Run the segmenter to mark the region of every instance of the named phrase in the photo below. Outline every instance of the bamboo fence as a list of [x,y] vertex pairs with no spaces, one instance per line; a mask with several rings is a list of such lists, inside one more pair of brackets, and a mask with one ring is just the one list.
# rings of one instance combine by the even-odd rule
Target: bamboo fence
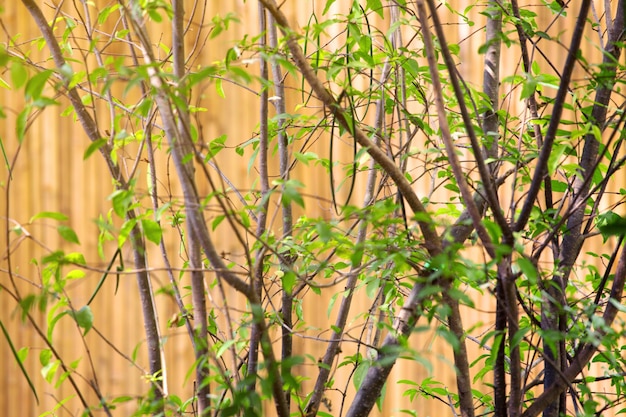
[[[95,155],[83,161],[88,142],[79,125],[70,117],[59,117],[60,108],[46,109],[29,127],[14,168],[9,197],[11,207],[7,217],[25,225],[31,216],[44,210],[65,213],[70,219],[68,225],[78,232],[81,243],[80,247],[64,244],[53,227],[45,222],[38,222],[25,230],[48,247],[83,252],[89,265],[107,266],[97,255],[98,229],[94,221],[110,209],[108,197],[114,190],[103,162]],[[92,306],[95,313],[94,329],[87,335],[84,347],[72,320],[64,320],[55,334],[54,344],[68,362],[84,357],[84,349],[90,349],[101,387],[106,397],[145,393],[146,382],[142,380],[142,370],[131,366],[126,359],[102,340],[107,339],[124,354],[137,352],[138,363],[147,368],[143,347],[143,329],[136,285],[133,275],[120,275],[118,288],[110,277]],[[38,405],[17,366],[4,338],[0,338],[0,416],[38,416],[73,394],[64,383],[60,389],[38,377],[34,378],[39,400]],[[225,134],[236,144],[251,138],[258,120],[256,96],[239,93],[234,86],[225,85],[226,99],[209,92],[204,102],[208,110],[202,118],[203,133],[209,139]],[[166,322],[178,311],[171,299],[158,297],[161,329],[166,337],[167,378],[170,389],[185,398],[191,395],[194,383],[186,375],[193,363],[193,355],[183,333],[177,328],[168,328]],[[234,12],[243,20],[221,37],[225,41],[211,44],[201,58],[205,63],[223,58],[229,43],[257,28],[257,2],[208,0],[208,15]],[[45,347],[29,325],[19,319],[15,303],[0,291],[0,317],[17,347],[31,346],[25,366],[34,376],[39,373],[39,350]],[[404,391],[411,387],[393,382],[387,386],[384,407],[373,414],[382,416],[403,415],[399,410],[404,408],[417,410],[419,416],[453,414],[445,404],[423,399],[409,400]],[[414,337],[413,345],[432,365],[439,381],[452,388],[456,385],[449,345],[427,332]],[[483,74],[473,72],[473,68],[481,68],[481,56],[474,53],[484,38],[470,35],[474,29],[450,20],[448,40],[462,40],[459,71],[470,81],[480,83]],[[23,240],[11,258],[11,265],[24,292],[42,272],[32,259],[40,259],[45,252],[42,247],[29,240]],[[0,18],[10,34],[20,33],[19,43],[41,36],[21,2],[4,2]],[[490,297],[476,299],[482,313],[470,309],[463,314],[466,325],[488,328],[493,322],[494,306]],[[328,298],[306,298],[304,305],[304,317],[312,324],[326,329]],[[415,362],[401,361],[393,371],[389,381],[423,380],[429,376],[429,370]],[[100,276],[100,271],[87,271],[87,276],[68,288],[75,303],[87,302]],[[328,196],[328,186],[322,171],[307,171],[299,167],[294,177],[321,179],[317,182],[307,181],[305,193],[311,196]],[[285,1],[292,22],[307,22],[313,4],[319,11],[325,1]],[[244,164],[220,160],[220,167],[233,182],[245,187],[251,185],[251,175]],[[0,119],[0,137],[10,157],[16,153],[15,114],[9,113],[6,119]],[[310,198],[307,202],[309,215],[332,217],[330,205]],[[24,98],[10,90],[0,89],[0,101],[18,110]],[[297,339],[296,348],[321,357],[324,346],[313,341]],[[0,279],[5,280],[8,267],[5,255],[8,242],[3,232],[0,237]],[[238,249],[230,234],[217,235],[218,247],[227,254]],[[519,55],[508,56],[505,49],[502,73],[509,73],[512,67],[519,65]],[[3,168],[0,172],[2,216],[7,215],[4,211],[7,170]],[[79,408],[75,400],[69,400],[66,410],[59,410],[56,415],[75,415]],[[156,271],[151,275],[156,285],[168,282],[164,271]],[[338,398],[329,398],[329,412],[336,412],[341,405]],[[321,140],[312,148],[321,155],[327,153],[327,145]],[[226,297],[231,305],[243,302],[235,292],[229,292]],[[470,342],[471,357],[484,353],[478,345]],[[470,4],[467,0],[456,0],[453,6],[461,11]],[[557,22],[564,27],[574,23],[573,14]],[[349,1],[337,1],[334,7],[337,12],[345,9]],[[557,67],[562,61],[563,49],[552,56]],[[130,408],[120,407],[114,415],[129,415]],[[45,65],[47,54],[45,47],[38,59]],[[299,102],[298,94],[294,94],[291,109]],[[169,247],[176,254],[176,244],[173,239]],[[365,300],[354,309],[367,307]],[[45,323],[45,312],[37,318]],[[337,380],[345,379],[347,375],[336,375]],[[46,2],[39,2],[44,9]]]

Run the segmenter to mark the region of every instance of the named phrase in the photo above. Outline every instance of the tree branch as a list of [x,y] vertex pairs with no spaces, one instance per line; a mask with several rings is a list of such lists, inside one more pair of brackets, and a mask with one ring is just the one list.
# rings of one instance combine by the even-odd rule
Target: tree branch
[[[150,367],[150,371],[153,376],[160,376],[163,369],[161,360],[160,339],[158,324],[155,318],[155,308],[150,281],[147,273],[148,267],[145,256],[145,244],[141,236],[139,225],[135,223],[130,234],[130,239],[133,249],[137,280],[141,299],[142,309],[148,347],[148,352]],[[41,10],[33,0],[22,0],[42,34],[50,51],[56,67],[61,73],[68,65],[57,41]],[[101,136],[94,120],[86,109],[75,87],[68,88],[67,95],[76,113],[77,117],[89,139],[93,142],[99,140]],[[104,144],[99,150],[105,161],[112,177],[116,183],[116,189],[129,189],[118,165],[111,160],[111,148],[109,144]],[[158,403],[162,396],[162,381],[150,379],[154,381],[153,392]],[[128,221],[133,221],[137,218],[134,210],[129,210],[126,215]],[[64,84],[67,85],[68,80],[64,79]]]
[[[599,347],[596,344],[588,342],[580,346],[570,364],[564,371],[562,378],[557,378],[554,383],[535,399],[528,409],[523,412],[521,417],[535,417],[556,400],[559,396],[574,380],[587,365]],[[620,305],[626,281],[626,249],[622,249],[621,256],[616,269],[613,284],[611,290],[610,297],[603,315],[603,325],[595,330],[598,340],[607,334],[605,329],[611,326],[621,307]]]
[[[464,127],[468,134],[479,174],[485,190],[486,200],[498,225],[501,229],[506,242],[513,242],[512,233],[509,225],[502,212],[497,196],[495,187],[492,178],[492,173],[489,171],[482,155],[482,148],[476,136],[473,126],[473,121],[465,104],[465,97],[458,80],[456,67],[446,41],[444,31],[437,13],[437,8],[433,0],[426,0],[430,9],[442,54],[457,101],[462,118],[464,122]],[[473,201],[467,185],[462,186],[457,177],[457,182],[465,203],[471,214],[474,212],[479,213],[477,209],[472,208]],[[490,256],[494,257],[492,243],[484,239],[483,235],[488,236],[485,231],[481,231],[478,226],[474,225]],[[424,11],[424,17],[420,15],[425,45],[428,49],[428,43],[432,44],[432,40],[427,35],[426,20],[421,20],[427,18]],[[429,64],[432,73],[438,73],[433,51],[433,62]],[[441,87],[437,88],[434,83],[440,84],[439,80],[433,80],[433,86],[437,95],[441,96]],[[447,122],[445,110],[439,113],[440,128],[443,120]],[[451,156],[446,142],[448,154],[451,163],[458,159],[455,154]],[[442,127],[442,135],[445,143],[446,135]],[[443,99],[439,97],[442,109],[443,107]],[[477,219],[472,214],[474,223]],[[452,143],[447,127],[449,140]],[[416,2],[419,10],[420,2]],[[463,176],[461,182],[466,183]],[[462,191],[464,186],[467,191]],[[452,166],[454,172],[454,165]]]
[[580,9],[571,42],[569,47],[567,56],[561,76],[559,87],[554,103],[550,120],[536,166],[529,190],[522,208],[514,227],[514,231],[521,231],[526,225],[545,176],[546,176],[548,160],[551,154],[556,135],[561,119],[566,98],[568,94],[570,85],[571,77],[577,60],[577,56],[585,27],[591,1],[589,0],[582,0]]
[[227,268],[217,251],[209,233],[201,211],[201,205],[193,179],[185,165],[184,142],[190,139],[185,133],[178,130],[175,115],[169,98],[171,94],[166,83],[161,78],[161,74],[157,72],[154,55],[141,16],[136,15],[140,7],[132,2],[130,16],[141,44],[144,60],[147,64],[151,85],[155,88],[154,97],[161,116],[165,133],[171,148],[174,163],[184,196],[187,219],[207,258],[216,271],[219,278],[225,281],[236,290],[244,294],[250,303],[255,323],[261,330],[262,336],[261,345],[264,356],[268,363],[275,403],[279,417],[289,417],[289,411],[283,389],[283,383],[267,332],[267,328],[260,301],[252,287]]
[[[256,231],[257,238],[261,238],[266,231],[267,219],[269,203],[268,194],[270,190],[268,168],[268,125],[269,99],[268,88],[263,87],[260,94],[259,101],[259,138],[258,167],[261,199],[264,203],[258,211]],[[255,389],[258,366],[259,345],[261,337],[259,326],[252,326],[248,351],[248,375],[254,377],[250,379],[248,387],[251,391]],[[252,277],[253,290],[261,300],[262,295],[266,248],[262,246],[256,251]],[[258,6],[260,38],[259,43],[261,48],[266,47],[267,39],[267,21],[264,7],[259,2]],[[269,77],[267,60],[262,59],[259,62],[259,73],[262,80],[267,83]]]
[[424,237],[424,245],[431,255],[441,252],[441,242],[436,232],[432,219],[415,193],[411,185],[401,171],[395,164],[379,147],[374,144],[362,130],[357,127],[353,131],[352,126],[348,121],[346,114],[332,94],[325,88],[308,61],[297,41],[296,35],[290,28],[288,21],[274,0],[259,0],[274,17],[286,38],[286,42],[293,57],[294,62],[318,98],[330,111],[337,121],[346,131],[351,132],[354,138],[372,157],[390,177],[394,181],[400,192],[416,215],[418,223]]

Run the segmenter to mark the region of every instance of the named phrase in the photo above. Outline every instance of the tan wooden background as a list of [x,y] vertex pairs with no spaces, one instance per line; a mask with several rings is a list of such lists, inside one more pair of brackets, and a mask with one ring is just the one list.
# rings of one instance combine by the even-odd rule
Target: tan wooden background
[[[106,200],[113,189],[105,167],[97,154],[83,162],[82,155],[89,144],[80,127],[71,118],[58,116],[62,109],[52,108],[43,112],[30,126],[15,166],[10,190],[6,195],[7,169],[0,170],[0,216],[7,216],[4,210],[7,194],[10,202],[9,228],[21,223],[35,240],[18,241],[15,235],[11,235],[12,266],[21,289],[27,293],[41,273],[31,260],[40,258],[46,251],[42,246],[82,252],[90,265],[104,267],[106,262],[98,258],[96,247],[98,231],[93,219],[108,212],[111,203]],[[72,321],[63,319],[53,341],[67,362],[83,357],[79,369],[91,377],[86,362],[85,349],[89,348],[103,394],[108,397],[143,393],[146,388],[142,370],[135,367],[103,341],[104,337],[120,351],[129,356],[138,345],[138,364],[148,367],[143,354],[143,330],[134,275],[125,275],[120,279],[118,292],[114,295],[114,280],[110,278],[94,303],[95,329],[87,335],[85,347]],[[66,383],[59,390],[39,378],[35,378],[40,404],[36,404],[8,348],[3,337],[0,341],[0,416],[35,416],[54,407],[57,401],[72,395]],[[226,133],[234,145],[252,137],[258,119],[256,98],[225,84],[226,99],[219,98],[213,91],[207,91],[205,102],[209,110],[203,118],[203,133],[209,139]],[[192,353],[183,330],[167,328],[167,320],[178,310],[170,299],[159,297],[160,327],[168,338],[165,347],[168,366],[167,375],[170,391],[185,398],[192,393],[192,383],[185,375],[192,365]],[[405,379],[420,381],[428,376],[426,368],[401,359],[391,375],[383,410],[375,413],[383,416],[402,415],[401,408],[415,409],[422,416],[452,415],[450,409],[434,400],[409,401],[403,393],[408,387],[396,382]],[[257,30],[257,5],[255,1],[232,0],[228,1],[208,0],[208,15],[235,12],[243,20],[203,52],[202,61],[207,62],[222,58],[229,44],[243,35]],[[0,319],[6,325],[16,347],[30,346],[31,350],[25,365],[33,375],[39,375],[38,355],[44,344],[28,325],[20,322],[14,301],[0,291]],[[481,67],[481,58],[475,52],[484,39],[481,34],[474,34],[480,27],[480,23],[471,28],[460,24],[458,18],[448,17],[450,41],[462,40],[460,70],[466,79],[479,85],[483,75],[472,70]],[[454,390],[454,373],[447,344],[429,333],[413,337],[413,345],[433,366],[438,379]],[[27,42],[40,35],[20,2],[3,2],[4,11],[0,18],[10,34],[20,33],[19,42]],[[39,221],[27,226],[30,217],[41,211],[54,211],[66,214],[70,219],[69,225],[78,232],[82,246],[63,245],[54,228],[54,222]],[[484,313],[468,310],[464,315],[467,326],[478,325],[475,336],[490,327],[494,308],[489,297],[477,298],[477,304]],[[306,24],[312,7],[323,8],[324,1],[287,0],[285,6],[295,27]],[[326,329],[328,294],[324,298],[310,297],[305,300],[305,317],[314,325]],[[328,196],[328,183],[322,173],[298,168],[294,176],[303,178],[308,187],[304,192],[314,196]],[[225,155],[219,163],[228,176],[241,187],[251,186],[253,179],[243,162],[231,163]],[[68,288],[74,302],[78,304],[86,302],[100,276],[99,272],[88,272],[87,277]],[[9,112],[6,119],[0,119],[0,136],[10,159],[15,155],[18,146],[14,135],[15,113]],[[502,73],[509,74],[520,64],[517,51],[504,49]],[[19,110],[23,96],[0,88],[0,99],[7,108]],[[332,216],[332,210],[328,203],[307,199],[309,215]],[[323,355],[324,345],[298,338],[296,348],[318,357]],[[0,280],[7,281],[7,237],[0,233]],[[228,254],[238,249],[230,234],[217,235],[218,248]],[[70,400],[66,409],[57,415],[76,415],[78,408],[76,400]],[[168,281],[164,272],[153,272],[155,287]],[[323,138],[312,148],[321,155],[326,155],[327,146]],[[569,17],[557,20],[557,24],[564,29],[573,23],[573,12]],[[227,293],[228,304],[235,305],[242,300],[236,293]],[[350,1],[338,0],[334,7],[336,11],[346,10]],[[452,4],[461,11],[471,3],[466,0],[456,0]],[[561,50],[550,51],[555,64],[560,65]],[[332,399],[332,413],[337,413],[340,406],[339,396]],[[486,353],[470,342],[473,357]],[[129,415],[131,408],[121,407],[114,415]],[[287,110],[293,110],[300,100],[295,94]],[[354,311],[368,306],[364,300],[356,303]],[[35,59],[44,61],[48,54],[45,49]],[[50,10],[46,2],[39,2],[48,14]],[[538,19],[546,26],[551,16]],[[171,252],[176,254],[176,242],[172,239]],[[150,257],[158,261],[158,254],[152,251]],[[126,252],[127,265],[133,265]],[[317,374],[310,366],[311,378]],[[45,323],[45,313],[38,318]],[[346,376],[337,374],[338,382]],[[590,40],[585,48],[593,49]]]

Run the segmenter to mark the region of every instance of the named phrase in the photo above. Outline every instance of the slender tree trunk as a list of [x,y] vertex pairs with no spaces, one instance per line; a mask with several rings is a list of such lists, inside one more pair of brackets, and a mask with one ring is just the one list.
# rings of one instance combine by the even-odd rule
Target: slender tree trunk
[[[267,88],[263,88],[260,95],[259,130],[259,142],[258,165],[261,193],[260,199],[265,202],[258,212],[256,235],[260,238],[266,232],[267,212],[269,203],[267,197],[269,192],[268,153],[269,142],[268,131],[268,100],[269,96]],[[259,345],[261,338],[260,327],[255,325],[251,328],[250,344],[248,354],[248,389],[254,390],[256,386],[259,352]],[[264,259],[266,250],[263,246],[257,250],[255,257],[255,264],[253,270],[253,290],[259,299],[262,299],[264,264]],[[267,20],[264,6],[260,3],[258,4],[259,22],[261,35],[259,41],[261,48],[266,47],[267,41]],[[268,63],[262,58],[259,63],[261,80],[268,81]]]
[[[291,357],[293,353],[293,294],[291,290],[283,288],[281,303],[282,326],[281,331],[281,358],[286,359]],[[291,162],[288,138],[284,126],[284,121],[281,117],[277,123],[277,135],[280,177],[282,181],[288,181],[290,177]],[[275,99],[272,102],[278,115],[286,113],[286,97],[284,85],[284,79],[281,68],[273,56],[270,60]],[[283,239],[292,237],[293,231],[293,203],[281,204],[282,224],[282,235]],[[270,14],[268,18],[268,24],[267,28],[270,48],[275,51],[279,48],[279,43],[275,18]],[[296,259],[295,253],[280,257],[280,269],[285,273],[291,270]],[[287,395],[287,404],[289,407],[291,396]],[[284,183],[281,189],[285,190]]]
[[[197,232],[187,222],[187,246],[189,250],[189,262],[191,269],[191,284],[194,322],[195,322],[194,346],[196,362],[196,393],[198,400],[198,415],[204,416],[209,414],[210,402],[210,394],[208,358],[208,322],[207,311],[201,248],[198,242]],[[184,0],[172,0],[173,15],[172,20],[172,54],[175,77],[180,80],[186,75],[185,58],[184,19],[185,13]],[[190,115],[186,107],[177,109],[178,118],[177,123],[179,132],[185,132],[184,136],[189,137],[190,125]],[[184,155],[194,155],[193,145],[190,140],[182,140],[176,145],[181,146]],[[194,158],[190,158],[185,165],[189,178],[193,179],[195,174],[193,163]],[[188,99],[184,91],[176,91],[180,102],[186,104]]]
[[[147,271],[148,267],[145,256],[146,250],[138,224],[131,229],[130,239],[133,249],[135,267],[138,271],[136,275],[141,301],[148,351],[149,366],[153,384],[152,397],[156,404],[155,414],[159,414],[162,409],[163,382],[162,377],[163,368],[161,360],[161,347],[159,331],[151,286]],[[65,67],[66,63],[57,40],[41,10],[33,0],[22,0],[42,34],[50,51],[56,67],[60,71]],[[91,141],[95,142],[102,137],[94,120],[85,107],[75,87],[68,89],[67,95],[85,132]],[[106,145],[100,148],[100,152],[104,158],[111,176],[116,182],[118,190],[129,188],[118,166],[112,160],[110,146]],[[127,221],[134,221],[136,216],[133,210],[128,210],[127,215]]]

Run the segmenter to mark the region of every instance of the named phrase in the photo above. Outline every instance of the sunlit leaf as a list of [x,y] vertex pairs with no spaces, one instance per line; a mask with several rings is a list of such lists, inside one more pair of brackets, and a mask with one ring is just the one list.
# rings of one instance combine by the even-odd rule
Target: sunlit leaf
[[25,90],[25,95],[26,99],[30,99],[35,100],[40,98],[47,81],[53,73],[51,70],[46,70],[38,73],[29,79],[26,85]]
[[142,219],[141,222],[142,228],[147,239],[153,243],[158,244],[161,242],[162,234],[162,230],[160,225],[155,221],[151,219]]
[[23,142],[27,126],[28,117],[30,113],[30,109],[27,105],[25,108],[21,110],[16,119],[16,135],[19,142]]
[[61,213],[55,212],[44,211],[37,214],[30,218],[29,223],[31,223],[36,220],[45,218],[57,220],[62,221],[68,220],[67,216]]
[[39,404],[39,399],[34,385],[29,375],[28,371],[24,368],[23,362],[27,354],[28,350],[24,351],[21,348],[19,354],[16,350],[12,340],[2,321],[0,319],[0,328],[8,344],[11,351],[22,374],[26,380],[35,398],[37,404]]
[[28,73],[26,69],[20,61],[13,61],[11,65],[10,73],[12,82],[15,89],[19,89],[25,84],[28,77]]
[[63,239],[71,243],[80,244],[80,242],[77,235],[73,229],[67,226],[63,225],[60,225],[56,227],[59,234],[60,234]]
[[381,18],[384,18],[384,13],[383,15],[384,10],[383,8],[382,1],[380,0],[367,0],[367,7],[368,9],[373,11],[378,14]]
[[626,218],[622,217],[613,211],[608,212],[598,216],[597,223],[598,228],[603,238],[604,243],[611,236],[622,236],[626,235]]
[[107,144],[107,139],[103,138],[102,138],[91,142],[91,143],[85,151],[83,155],[83,160],[85,160],[89,158],[94,152],[98,150],[103,146]]
[[327,14],[330,8],[336,0],[327,0],[323,10],[322,14]]
[[75,320],[79,327],[84,329],[83,335],[86,335],[92,327],[93,325],[94,316],[90,306],[86,305],[80,309],[76,311],[70,312],[69,313]]

